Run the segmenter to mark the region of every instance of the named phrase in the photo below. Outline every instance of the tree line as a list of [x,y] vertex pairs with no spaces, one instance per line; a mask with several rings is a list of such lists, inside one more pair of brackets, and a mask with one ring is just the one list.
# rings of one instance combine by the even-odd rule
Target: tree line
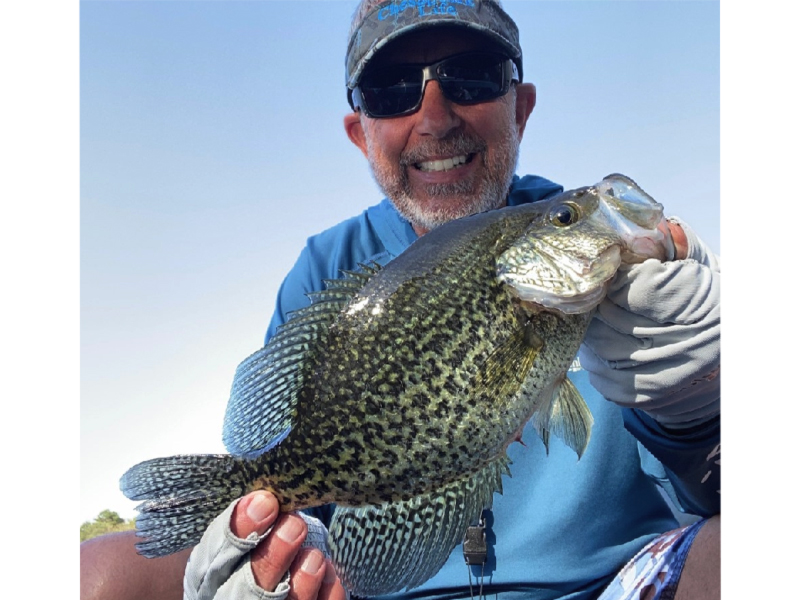
[[80,530],[81,542],[108,533],[130,530],[135,528],[135,519],[124,520],[116,512],[109,510],[103,510],[99,514],[93,521],[87,521],[82,524]]

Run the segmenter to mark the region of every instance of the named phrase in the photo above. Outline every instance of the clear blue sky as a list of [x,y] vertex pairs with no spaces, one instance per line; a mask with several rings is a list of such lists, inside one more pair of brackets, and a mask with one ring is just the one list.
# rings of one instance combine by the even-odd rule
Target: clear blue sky
[[[341,119],[347,111],[342,62],[353,1],[93,1],[80,2],[81,350],[81,522],[108,508],[130,518],[133,505],[117,489],[119,475],[139,460],[176,453],[222,451],[221,424],[233,374],[240,360],[261,346],[278,285],[309,236],[381,199],[361,154],[345,137]],[[520,26],[526,79],[537,84],[538,100],[523,141],[519,172],[540,174],[570,187],[592,184],[613,171],[630,175],[666,207],[668,214],[685,218],[714,250],[720,251],[720,186],[719,3],[710,1],[506,1],[504,5]]]

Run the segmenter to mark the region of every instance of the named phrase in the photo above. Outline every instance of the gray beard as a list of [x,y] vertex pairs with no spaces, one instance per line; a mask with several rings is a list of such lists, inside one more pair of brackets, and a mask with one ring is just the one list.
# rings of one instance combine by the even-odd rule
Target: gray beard
[[[498,148],[494,160],[488,160],[486,145],[483,140],[460,133],[452,137],[427,143],[401,155],[399,175],[383,172],[370,157],[370,166],[376,182],[401,215],[416,228],[431,230],[451,220],[494,209],[505,205],[508,192],[516,169],[519,152],[519,139],[514,133]],[[431,209],[420,204],[412,195],[407,173],[417,163],[432,155],[456,155],[471,154],[480,155],[487,168],[484,178],[477,182],[463,181],[452,184],[433,184],[426,187],[424,192],[430,197],[449,197],[458,199],[443,207]],[[368,155],[373,156],[371,149]]]

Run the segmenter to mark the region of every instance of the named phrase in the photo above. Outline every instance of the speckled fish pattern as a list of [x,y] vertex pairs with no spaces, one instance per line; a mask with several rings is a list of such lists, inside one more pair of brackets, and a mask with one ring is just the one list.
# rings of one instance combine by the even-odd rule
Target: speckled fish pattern
[[[178,456],[145,461],[126,472],[120,486],[128,498],[144,500],[136,525],[144,541],[137,546],[144,556],[162,556],[197,543],[208,523],[234,499],[259,488],[275,493],[284,512],[335,503],[328,544],[338,573],[351,590],[360,595],[385,594],[418,585],[437,572],[464,533],[502,488],[501,475],[510,473],[506,450],[531,419],[546,445],[551,432],[563,438],[580,456],[588,443],[592,419],[584,402],[566,376],[590,321],[592,311],[565,314],[524,302],[498,276],[498,262],[523,239],[530,240],[540,228],[549,228],[566,199],[581,210],[582,195],[573,191],[550,201],[493,211],[451,222],[425,235],[385,267],[364,264],[362,272],[347,272],[311,296],[311,305],[295,312],[265,347],[244,360],[237,370],[225,420],[224,440],[232,455]],[[591,213],[598,199],[589,197],[583,212]],[[584,239],[575,239],[583,254],[589,252]]]

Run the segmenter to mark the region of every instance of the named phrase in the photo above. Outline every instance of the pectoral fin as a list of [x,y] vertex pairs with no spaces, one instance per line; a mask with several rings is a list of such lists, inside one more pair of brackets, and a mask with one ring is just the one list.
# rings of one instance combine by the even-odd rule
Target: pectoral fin
[[531,328],[521,323],[521,326],[505,339],[484,362],[477,373],[472,384],[472,392],[474,396],[505,397],[515,394],[529,371],[542,348],[543,343]]
[[547,447],[549,446],[549,437],[551,433],[559,437],[581,457],[589,442],[593,420],[590,410],[577,389],[565,374],[561,380],[554,386],[550,402],[543,405],[532,418],[534,426]]

